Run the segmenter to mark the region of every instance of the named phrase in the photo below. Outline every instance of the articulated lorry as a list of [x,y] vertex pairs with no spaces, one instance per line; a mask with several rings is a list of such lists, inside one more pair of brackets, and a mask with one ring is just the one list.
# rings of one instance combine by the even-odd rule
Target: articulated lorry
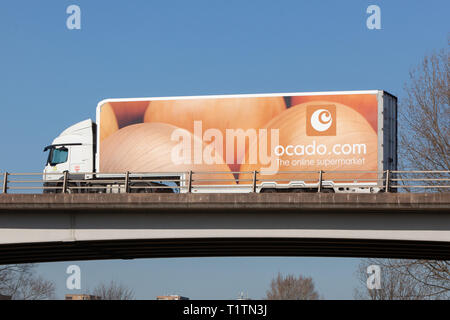
[[61,192],[62,184],[70,192],[105,192],[109,193],[128,192],[210,192],[379,192],[384,190],[383,173],[397,168],[397,98],[383,90],[359,91],[203,96],[117,99],[106,99],[97,104],[96,121],[86,120],[67,128],[44,149],[49,155],[44,171],[44,192]]

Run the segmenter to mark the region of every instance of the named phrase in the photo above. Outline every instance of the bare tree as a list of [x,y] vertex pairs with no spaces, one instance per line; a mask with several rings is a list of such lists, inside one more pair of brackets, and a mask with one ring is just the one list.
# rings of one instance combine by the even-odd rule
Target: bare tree
[[[446,261],[387,259],[364,259],[360,264],[357,271],[357,277],[360,282],[360,287],[355,290],[355,298],[360,299],[383,300],[407,300],[450,299],[450,263]],[[367,289],[367,280],[369,276],[366,268],[370,265],[378,265],[381,269],[381,289]]]
[[308,277],[304,277],[300,275],[296,277],[290,274],[284,277],[279,272],[276,278],[272,279],[271,283],[270,288],[266,293],[266,299],[271,300],[319,300],[319,295],[315,288],[312,278]]
[[[450,60],[448,47],[425,57],[417,67],[410,72],[408,81],[405,85],[406,96],[400,106],[400,164],[403,169],[409,169],[426,171],[437,170],[450,170],[450,149],[449,145],[450,131],[450,110],[449,106],[450,96],[449,78]],[[424,178],[435,179],[437,175],[425,174]],[[436,181],[425,181],[424,185],[438,184]],[[448,180],[440,183],[448,184]],[[404,178],[414,178],[412,175]],[[432,189],[438,191],[442,189]]]
[[93,290],[92,295],[100,297],[103,300],[134,300],[134,291],[122,284],[112,281],[108,284],[101,283]]
[[[400,164],[403,169],[409,169],[427,171],[439,170],[448,171],[450,162],[450,150],[449,146],[450,128],[450,92],[449,81],[450,57],[448,47],[423,58],[419,65],[409,73],[409,80],[405,86],[406,96],[400,110]],[[448,299],[450,290],[450,276],[449,261],[368,259],[362,262],[358,270],[358,277],[361,282],[362,288],[356,290],[354,297],[364,299]],[[382,269],[382,288],[378,290],[368,290],[366,286],[367,275],[366,267],[371,264],[381,265]],[[404,185],[428,185],[449,184],[446,180],[437,181],[436,178],[448,178],[448,175],[440,177],[430,173],[419,177],[413,175],[401,174],[403,179],[425,178],[429,181],[405,181]],[[443,191],[443,189],[429,189],[427,190]],[[419,188],[421,193],[428,189]]]
[[36,276],[35,272],[36,264],[21,264],[19,265],[12,265],[0,266],[0,294],[11,296],[14,300],[35,300],[54,299],[55,290],[55,286],[53,282],[46,280],[39,276]]

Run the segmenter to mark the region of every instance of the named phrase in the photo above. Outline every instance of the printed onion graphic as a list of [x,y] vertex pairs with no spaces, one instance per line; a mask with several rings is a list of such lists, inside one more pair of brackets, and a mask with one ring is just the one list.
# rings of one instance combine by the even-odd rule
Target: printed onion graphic
[[[148,123],[157,122],[168,123],[187,130],[194,134],[194,121],[202,121],[202,128],[203,132],[209,129],[217,129],[221,131],[225,141],[226,129],[253,129],[257,130],[273,118],[286,109],[286,107],[283,97],[248,97],[246,98],[222,98],[218,99],[214,98],[152,101],[147,110],[144,117],[144,122]],[[237,143],[234,144],[236,150],[226,150],[226,143],[223,144],[223,150],[218,150],[225,160],[226,154],[232,152],[235,156],[233,163],[229,164],[232,171],[239,171],[239,163],[245,154],[245,149],[249,147],[247,141],[244,148],[237,150]]]
[[124,102],[111,102],[109,103],[112,107],[116,115],[119,127],[119,129],[132,124],[143,123],[144,115],[150,103],[149,101],[126,101]]
[[101,106],[100,115],[100,141],[102,141],[108,137],[119,129],[117,118],[113,109],[111,105],[107,104]]
[[150,102],[148,101],[126,101],[122,102],[110,102],[106,103],[101,106],[100,117],[101,126],[100,141],[102,141],[119,129],[132,124],[142,123],[145,112]]
[[[371,126],[363,116],[351,108],[345,105],[328,101],[315,101],[311,103],[305,103],[291,107],[268,123],[266,129],[279,129],[279,145],[283,147],[277,149],[278,156],[274,155],[273,161],[281,160],[278,171],[316,171],[320,170],[329,171],[341,170],[356,171],[377,171],[377,135]],[[307,136],[306,129],[307,122],[312,120],[307,118],[307,105],[315,106],[320,105],[336,105],[336,119],[330,119],[336,122],[336,136]],[[280,179],[301,180],[318,180],[318,174],[288,174],[276,173],[259,177],[266,179],[273,179],[280,183],[288,183]],[[352,179],[347,181],[353,182],[353,179],[371,179],[376,178],[376,174],[362,173],[353,173],[325,174],[323,179]],[[270,166],[267,164],[262,164],[260,160],[255,164],[249,164],[249,155],[245,154],[245,164],[241,164],[241,171],[261,170]],[[251,174],[241,174],[238,179],[251,179]],[[272,143],[267,149],[273,151],[276,146]],[[326,113],[322,119],[325,123],[327,119]]]
[[174,164],[172,150],[180,143],[177,141],[172,141],[171,137],[174,130],[182,131],[188,136],[193,138],[193,135],[184,129],[180,129],[172,125],[161,123],[145,123],[127,126],[117,131],[111,135],[101,143],[101,159],[100,168],[101,172],[111,173],[132,172],[184,172],[191,171],[203,172],[207,171],[226,172],[225,174],[198,174],[194,175],[194,179],[226,179],[229,181],[217,182],[194,182],[194,185],[199,184],[235,184],[234,176],[230,172],[229,167],[225,164],[219,164],[224,161],[216,153],[213,164],[193,164],[194,160],[194,144],[192,139],[190,154],[190,159],[184,159],[188,161],[192,164]]

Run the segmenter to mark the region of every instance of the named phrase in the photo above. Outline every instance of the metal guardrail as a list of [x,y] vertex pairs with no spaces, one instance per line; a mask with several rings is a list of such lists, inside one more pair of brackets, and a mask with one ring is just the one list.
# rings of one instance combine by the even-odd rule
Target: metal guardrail
[[[257,171],[216,172],[212,171],[206,172],[195,172],[191,171],[182,173],[167,172],[137,173],[104,173],[100,174],[91,172],[85,173],[40,173],[2,173],[1,189],[4,194],[9,192],[26,191],[33,194],[33,191],[42,190],[43,192],[55,190],[59,193],[74,193],[83,191],[88,192],[100,192],[115,191],[129,193],[138,190],[150,190],[155,188],[157,192],[174,191],[172,190],[191,192],[193,188],[206,188],[214,186],[214,188],[251,188],[252,192],[256,192],[261,183],[272,182],[286,184],[290,182],[299,181],[315,186],[318,192],[323,192],[325,187],[331,182],[337,184],[341,187],[352,186],[356,183],[361,187],[378,187],[386,192],[399,191],[413,192],[417,190],[450,191],[450,171],[323,171],[319,171],[278,171],[275,176],[265,175]],[[49,176],[53,175],[60,176],[59,180],[48,181],[44,179],[44,175]],[[207,178],[213,175],[229,175],[233,174],[235,178]],[[98,176],[101,178],[86,180],[79,178],[85,175]],[[45,182],[51,182],[55,185],[44,185]]]

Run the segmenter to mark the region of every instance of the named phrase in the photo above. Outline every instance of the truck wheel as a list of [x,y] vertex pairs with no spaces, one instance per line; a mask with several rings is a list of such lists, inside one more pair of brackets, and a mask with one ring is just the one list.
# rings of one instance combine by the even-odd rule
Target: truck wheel
[[[67,188],[67,191],[66,192],[70,194],[79,193],[81,189],[78,189],[79,185],[75,184],[69,184]],[[75,188],[72,188],[73,187]]]

